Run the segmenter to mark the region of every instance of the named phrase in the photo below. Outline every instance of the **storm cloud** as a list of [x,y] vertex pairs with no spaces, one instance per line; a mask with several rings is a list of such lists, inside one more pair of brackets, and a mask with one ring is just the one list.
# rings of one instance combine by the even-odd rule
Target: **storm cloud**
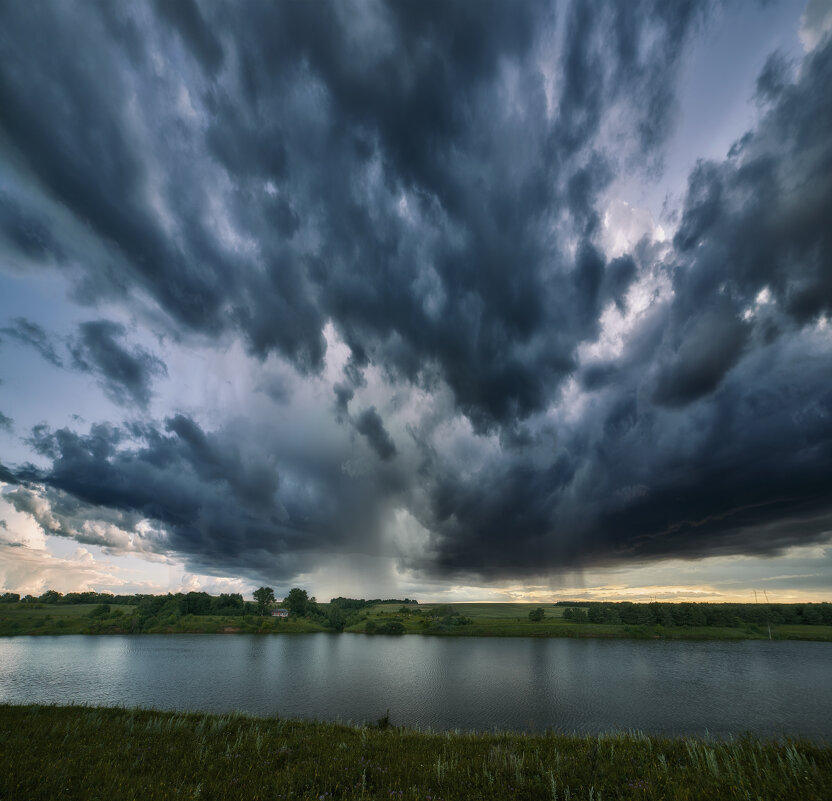
[[58,367],[62,366],[63,362],[57,351],[53,338],[39,325],[25,318],[19,317],[14,319],[12,325],[0,329],[0,333],[17,341],[22,344],[33,347],[46,361]]
[[[34,452],[51,462],[46,470],[27,464],[17,471],[18,487],[6,495],[18,511],[29,511],[48,533],[124,552],[143,552],[184,557],[193,568],[209,573],[237,570],[249,575],[288,581],[295,574],[310,569],[320,552],[337,553],[357,547],[376,550],[379,507],[368,490],[339,467],[338,454],[345,459],[349,448],[332,444],[323,459],[284,438],[279,453],[268,432],[251,432],[242,423],[219,432],[206,432],[190,416],[178,415],[167,418],[161,426],[138,422],[119,427],[96,423],[85,436],[67,429],[36,428],[29,440]],[[395,488],[393,478],[381,475],[379,481],[391,496]],[[143,520],[152,523],[149,529],[140,525]]]
[[124,405],[135,405],[142,408],[146,407],[151,397],[151,385],[154,377],[167,375],[166,365],[159,359],[140,346],[129,349],[120,343],[126,332],[123,325],[104,320],[81,323],[78,330],[78,335],[71,347],[74,368],[97,376],[102,382],[106,393],[117,403]]
[[[216,359],[235,345],[260,372],[251,392],[274,400],[266,411],[249,398],[222,409],[186,411],[170,387],[174,373],[120,322],[86,321],[68,335],[73,367],[96,376],[105,394],[126,409],[124,422],[93,421],[87,432],[39,427],[29,437],[34,463],[0,467],[15,484],[15,509],[34,509],[32,497],[54,510],[55,530],[90,543],[105,535],[83,522],[98,520],[141,540],[143,520],[153,528],[149,551],[180,554],[203,570],[289,579],[329,553],[386,553],[421,575],[497,578],[668,557],[777,551],[828,537],[832,527],[832,393],[827,376],[832,351],[832,143],[832,43],[827,35],[799,65],[772,54],[747,94],[758,102],[759,118],[723,158],[695,163],[670,238],[652,231],[622,253],[605,248],[605,209],[624,171],[646,181],[661,171],[676,119],[679,76],[688,47],[714,9],[711,3],[395,3],[250,5],[189,2],[139,5],[9,4],[0,11],[2,157],[14,179],[0,188],[0,243],[10,262],[35,274],[61,271],[77,304],[127,311],[141,331]],[[45,332],[21,317],[2,332],[61,364]],[[153,393],[166,385],[167,412],[147,418]],[[411,519],[420,537],[394,533],[396,514]]]
[[391,460],[396,454],[396,448],[394,442],[385,428],[382,419],[373,406],[362,412],[355,421],[356,430],[365,437],[370,445],[382,460]]

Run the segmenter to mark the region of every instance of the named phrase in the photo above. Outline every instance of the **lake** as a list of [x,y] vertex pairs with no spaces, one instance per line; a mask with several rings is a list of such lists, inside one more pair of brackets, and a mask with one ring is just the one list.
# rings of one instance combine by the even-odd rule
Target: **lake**
[[290,636],[226,635],[166,635],[30,637],[0,638],[0,702],[114,705],[227,712],[237,710],[258,715],[360,722],[377,720],[389,709],[392,723],[418,728],[480,730],[500,729],[594,733],[634,728],[649,733],[729,736],[749,731],[761,736],[798,735],[832,743],[832,643],[774,641],[707,642],[569,639],[398,637],[310,634]]

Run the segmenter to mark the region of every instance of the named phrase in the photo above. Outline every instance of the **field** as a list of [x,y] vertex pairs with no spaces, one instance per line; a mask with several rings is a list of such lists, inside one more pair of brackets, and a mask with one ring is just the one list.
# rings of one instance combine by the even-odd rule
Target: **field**
[[284,799],[402,799],[424,801],[515,799],[566,801],[613,799],[829,799],[832,785],[832,748],[804,742],[766,742],[747,737],[732,741],[655,738],[633,733],[600,736],[434,733],[398,729],[385,720],[361,727],[244,717],[76,707],[0,706],[0,798],[5,800],[76,799],[87,801],[152,801],[156,799],[245,799],[249,801]]
[[[544,618],[537,622],[529,621],[528,613],[542,605],[536,604],[489,603],[462,603],[449,605],[427,604],[403,606],[399,604],[379,604],[363,609],[347,623],[346,632],[365,632],[369,622],[381,634],[392,624],[407,634],[425,634],[433,636],[475,636],[568,637],[711,640],[768,639],[768,627],[748,625],[735,627],[701,626],[655,626],[600,623],[576,623],[563,617],[565,607],[543,606]],[[330,631],[325,618],[313,619],[292,617],[286,620],[249,614],[233,616],[211,615],[158,616],[142,624],[135,606],[112,604],[107,612],[95,604],[18,604],[0,604],[0,636],[29,635],[154,633],[281,633],[285,634]],[[772,638],[827,641],[832,642],[832,625],[786,625],[771,626]],[[330,605],[322,603],[321,608],[326,612]]]
[[[110,605],[109,613],[98,615],[99,604],[1,604],[0,609],[0,636],[27,635],[98,634],[120,634],[133,632],[133,626],[138,607],[125,605]],[[305,633],[325,630],[323,626],[305,619],[280,620],[269,617],[262,618],[257,616],[187,615],[174,620],[160,621],[143,632],[150,633]]]
[[[768,629],[763,627],[672,626],[666,627],[576,623],[563,619],[564,607],[544,606],[544,619],[538,622],[530,621],[527,614],[541,604],[505,603],[462,603],[446,605],[453,612],[472,621],[466,625],[450,626],[444,629],[425,625],[431,612],[441,604],[421,604],[407,608],[406,614],[401,604],[379,604],[365,611],[366,619],[348,627],[348,631],[364,631],[368,619],[379,625],[392,621],[401,621],[406,633],[421,633],[442,636],[504,636],[633,638],[646,639],[653,638],[701,640],[710,639],[736,640],[747,639],[768,639]],[[779,625],[771,628],[773,639],[790,639],[832,641],[832,626],[812,625]]]

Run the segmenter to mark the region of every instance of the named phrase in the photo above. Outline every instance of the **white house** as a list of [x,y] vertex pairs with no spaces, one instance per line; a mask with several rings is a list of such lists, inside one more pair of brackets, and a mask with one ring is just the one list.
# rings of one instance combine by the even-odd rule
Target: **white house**
[[282,609],[276,609],[271,611],[271,616],[275,617],[288,618],[289,616],[289,611],[281,608]]

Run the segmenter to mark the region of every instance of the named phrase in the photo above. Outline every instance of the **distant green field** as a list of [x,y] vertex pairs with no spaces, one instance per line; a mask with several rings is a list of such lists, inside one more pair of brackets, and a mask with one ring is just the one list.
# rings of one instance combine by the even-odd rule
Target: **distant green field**
[[[764,627],[673,626],[665,627],[612,624],[576,623],[562,618],[566,607],[529,603],[477,603],[435,604],[427,603],[405,607],[407,611],[403,613],[401,604],[379,604],[362,611],[362,620],[345,630],[353,632],[364,632],[368,620],[380,625],[391,620],[401,622],[407,634],[415,633],[445,636],[481,636],[633,638],[644,639],[729,640],[768,639],[768,630]],[[771,628],[773,639],[790,639],[832,641],[832,626],[806,625],[778,625]],[[450,607],[451,612],[469,618],[472,622],[467,625],[441,629],[426,624],[430,617],[430,612],[439,607]],[[543,621],[533,622],[528,619],[529,612],[539,607],[544,609]]]
[[[527,619],[530,611],[539,607],[544,608],[545,618],[562,618],[565,607],[556,607],[551,604],[535,603],[456,603],[452,604],[427,603],[407,607],[412,610],[418,609],[427,612],[443,606],[449,606],[453,611],[476,620],[481,619],[495,620],[499,619],[510,620]],[[379,604],[371,607],[370,615],[395,614],[402,608],[402,604]]]
[[772,628],[773,635],[780,639],[806,639],[828,641],[832,641],[832,626],[785,625],[780,625]]

